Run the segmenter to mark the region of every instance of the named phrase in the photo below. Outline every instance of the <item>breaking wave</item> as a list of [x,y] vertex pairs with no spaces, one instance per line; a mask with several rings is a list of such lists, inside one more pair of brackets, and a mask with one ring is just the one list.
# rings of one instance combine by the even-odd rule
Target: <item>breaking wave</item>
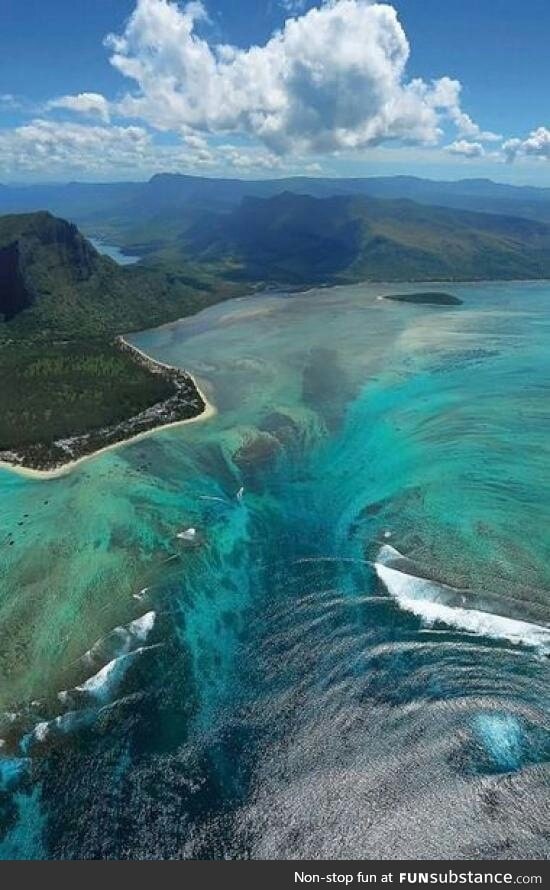
[[374,566],[378,577],[401,608],[414,614],[430,626],[438,622],[465,632],[544,650],[550,649],[550,629],[544,626],[483,611],[453,604],[452,600],[464,599],[463,595],[453,588],[406,572],[392,564],[404,560],[402,554],[390,545],[383,545]]
[[110,661],[121,655],[128,653],[139,643],[144,643],[155,625],[156,617],[156,612],[151,610],[124,626],[117,626],[106,635],[98,640],[82,657],[82,661],[88,664],[92,664],[97,661]]

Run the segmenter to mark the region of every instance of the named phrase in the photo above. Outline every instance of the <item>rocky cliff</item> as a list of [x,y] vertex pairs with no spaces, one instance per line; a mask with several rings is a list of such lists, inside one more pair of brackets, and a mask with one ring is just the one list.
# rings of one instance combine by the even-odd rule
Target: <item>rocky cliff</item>
[[7,322],[32,305],[43,296],[62,291],[68,293],[69,298],[73,287],[87,280],[96,272],[103,261],[91,244],[82,237],[75,226],[46,212],[0,217],[0,313]]

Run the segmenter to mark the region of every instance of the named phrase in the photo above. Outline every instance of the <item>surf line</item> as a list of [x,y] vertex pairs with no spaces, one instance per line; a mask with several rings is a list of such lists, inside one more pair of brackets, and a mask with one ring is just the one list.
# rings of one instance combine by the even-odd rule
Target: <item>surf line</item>
[[414,614],[430,627],[437,622],[467,633],[484,636],[546,651],[550,648],[550,628],[529,622],[505,617],[497,614],[450,604],[444,600],[448,600],[454,596],[463,599],[460,592],[451,587],[410,574],[391,564],[405,557],[390,545],[383,545],[374,564],[377,575],[399,607]]

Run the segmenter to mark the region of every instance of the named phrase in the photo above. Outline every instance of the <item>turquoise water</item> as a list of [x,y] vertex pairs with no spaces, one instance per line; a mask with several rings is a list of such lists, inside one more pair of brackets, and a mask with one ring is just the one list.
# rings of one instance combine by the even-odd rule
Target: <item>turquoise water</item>
[[[0,711],[0,855],[5,857],[544,858],[550,853],[547,828],[549,732],[550,442],[548,435],[550,285],[508,283],[453,287],[463,306],[442,308],[385,302],[381,285],[323,289],[292,297],[270,294],[223,303],[192,318],[130,338],[156,358],[191,369],[219,412],[212,420],[164,431],[87,461],[66,477],[40,482],[0,471]],[[176,536],[189,526],[198,530],[191,543]]]

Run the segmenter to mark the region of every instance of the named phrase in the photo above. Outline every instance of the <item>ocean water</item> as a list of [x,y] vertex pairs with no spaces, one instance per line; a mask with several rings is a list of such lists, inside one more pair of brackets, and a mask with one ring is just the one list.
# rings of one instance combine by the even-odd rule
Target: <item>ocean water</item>
[[[191,369],[219,412],[212,420],[160,432],[85,462],[65,477],[40,482],[0,470],[0,856],[4,858],[547,858],[549,825],[550,575],[550,350],[550,284],[453,285],[462,307],[412,306],[382,300],[383,286],[328,287],[292,297],[274,293],[220,304],[195,317],[130,338],[156,358]],[[176,538],[189,526],[197,529],[195,541]]]

